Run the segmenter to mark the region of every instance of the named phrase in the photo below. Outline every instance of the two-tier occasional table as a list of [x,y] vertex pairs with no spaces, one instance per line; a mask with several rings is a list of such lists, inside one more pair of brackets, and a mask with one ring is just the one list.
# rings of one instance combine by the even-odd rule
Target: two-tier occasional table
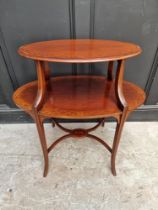
[[[127,81],[123,81],[124,69],[124,64],[126,59],[137,55],[141,53],[141,50],[139,46],[130,43],[107,40],[80,39],[82,40],[56,40],[40,42],[25,45],[19,48],[19,54],[27,58],[33,59],[36,64],[38,80],[26,84],[16,90],[13,96],[13,99],[17,106],[24,110],[32,117],[36,124],[44,157],[44,176],[46,176],[48,172],[48,164],[49,160],[48,155],[50,151],[54,148],[56,144],[65,139],[71,137],[81,138],[82,137],[88,137],[101,143],[111,154],[111,166],[112,174],[116,176],[115,163],[116,155],[123,126],[125,121],[131,112],[143,103],[145,99],[145,92],[137,86]],[[87,75],[72,75],[66,76],[50,77],[50,69],[47,62],[74,63],[85,63],[108,62],[107,73],[107,77],[103,76]],[[116,118],[117,124],[112,147],[110,146],[104,141],[98,137],[90,133],[100,125],[104,125],[105,118],[112,117]],[[64,127],[56,120],[59,119],[98,119],[98,124],[92,128],[86,129],[79,128],[71,130]],[[66,134],[55,141],[49,147],[47,144],[43,123],[48,118],[52,119],[53,126],[57,126],[66,132]],[[133,73],[136,73],[137,69],[133,69]],[[113,65],[115,61],[117,65]]]

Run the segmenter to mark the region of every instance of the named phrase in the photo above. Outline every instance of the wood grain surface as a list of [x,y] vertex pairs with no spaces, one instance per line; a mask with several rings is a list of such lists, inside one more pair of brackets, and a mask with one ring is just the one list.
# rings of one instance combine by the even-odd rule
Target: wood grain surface
[[141,48],[137,45],[130,43],[110,40],[80,39],[76,40],[55,40],[39,42],[34,43],[21,46],[19,49],[19,54],[25,57],[30,58],[36,60],[55,62],[74,63],[98,62],[124,59],[135,56],[141,53]]
[[[121,114],[121,110],[117,107],[117,100],[115,94],[115,90],[114,81],[108,81],[105,77],[101,76],[65,76],[59,77],[51,78],[50,82],[50,86],[49,90],[47,90],[45,99],[42,107],[39,114],[45,117],[62,118],[84,119],[91,118],[99,118]],[[14,101],[16,105],[23,109],[27,111],[31,111],[35,99],[37,94],[37,81],[33,81],[17,89],[13,96]],[[145,96],[144,91],[137,86],[129,82],[125,81],[123,83],[123,89],[124,95],[129,107],[128,111],[132,111],[144,102]]]

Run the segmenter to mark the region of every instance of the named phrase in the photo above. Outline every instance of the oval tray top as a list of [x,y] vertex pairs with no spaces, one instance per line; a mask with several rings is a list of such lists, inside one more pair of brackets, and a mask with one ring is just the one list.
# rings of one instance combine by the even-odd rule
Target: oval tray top
[[54,40],[39,42],[34,43],[21,46],[18,51],[20,55],[35,60],[47,61],[54,62],[75,63],[98,62],[117,60],[124,59],[135,56],[141,53],[141,48],[137,45],[131,43],[109,40],[86,39],[66,40]]
[[[50,117],[54,118],[77,119],[102,118],[121,114],[121,110],[117,107],[117,100],[115,94],[115,86],[114,81],[108,81],[105,77],[101,76],[62,76],[58,77],[54,77],[50,79],[49,88],[47,91],[43,107],[40,111],[39,114],[44,117],[48,118]],[[25,110],[26,111],[31,112],[33,104],[37,94],[38,85],[37,81],[27,83],[27,84],[17,89],[13,95],[13,99],[17,106]],[[128,110],[129,112],[135,109],[143,103],[145,99],[145,94],[143,90],[137,86],[129,82],[125,81],[123,83],[123,88],[126,100],[129,106]]]

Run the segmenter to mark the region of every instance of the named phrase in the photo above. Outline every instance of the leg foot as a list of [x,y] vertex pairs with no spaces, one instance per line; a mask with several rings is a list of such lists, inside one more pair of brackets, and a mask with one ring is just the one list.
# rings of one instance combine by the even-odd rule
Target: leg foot
[[114,165],[112,164],[113,165],[111,169],[111,171],[113,175],[114,176],[118,175],[116,174],[115,163]]
[[56,121],[52,120],[52,127],[55,127],[55,122]]
[[105,119],[103,119],[102,124],[101,123],[102,127],[104,127],[105,123]]

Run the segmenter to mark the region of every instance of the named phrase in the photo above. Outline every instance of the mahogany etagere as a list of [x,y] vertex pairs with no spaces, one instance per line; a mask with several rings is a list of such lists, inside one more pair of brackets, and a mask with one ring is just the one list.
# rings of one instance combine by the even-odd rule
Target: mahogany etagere
[[[137,86],[127,81],[123,81],[124,71],[124,64],[126,59],[137,55],[141,53],[140,47],[134,44],[130,43],[108,40],[83,39],[79,40],[55,40],[39,42],[25,45],[19,48],[19,55],[35,60],[38,80],[26,84],[16,90],[13,96],[13,99],[17,106],[24,110],[32,117],[36,124],[44,157],[44,176],[46,176],[48,172],[49,157],[48,156],[49,152],[54,148],[57,143],[69,137],[81,138],[82,137],[88,137],[101,143],[111,154],[111,166],[112,174],[116,175],[115,163],[116,155],[124,123],[131,112],[143,103],[145,99],[145,94],[143,90]],[[84,75],[51,77],[50,74],[49,62],[76,63],[85,63],[108,62],[107,76]],[[117,124],[112,147],[110,146],[103,140],[96,136],[89,133],[94,130],[99,126],[104,124],[105,118],[112,117],[116,118]],[[80,128],[71,130],[62,126],[56,119],[96,119],[99,121],[97,125],[88,129],[84,129]],[[52,119],[53,125],[54,127],[55,125],[68,133],[56,140],[48,147],[47,144],[43,122],[47,118]],[[114,67],[114,62],[118,63],[116,69]],[[137,70],[133,69],[133,73]]]

